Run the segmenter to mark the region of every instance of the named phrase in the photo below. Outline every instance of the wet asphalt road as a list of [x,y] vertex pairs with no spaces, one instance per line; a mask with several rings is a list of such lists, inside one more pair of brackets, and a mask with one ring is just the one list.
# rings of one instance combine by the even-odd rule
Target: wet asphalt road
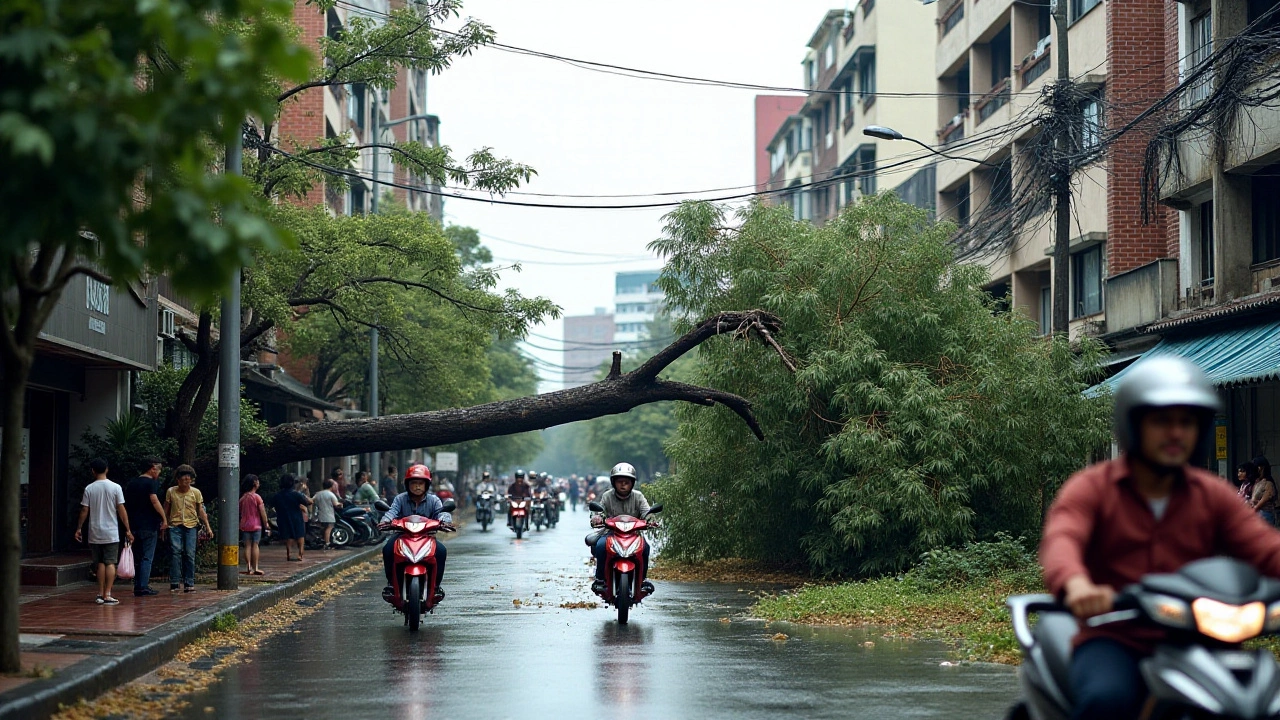
[[[610,609],[561,609],[560,603],[595,600],[589,590],[586,512],[564,513],[558,529],[532,533],[520,542],[502,524],[482,534],[474,523],[457,535],[445,537],[450,554],[444,583],[448,597],[413,635],[381,599],[382,570],[298,625],[298,631],[269,638],[245,663],[230,666],[216,685],[192,698],[184,716],[191,718],[449,718],[735,718],[1001,718],[1017,691],[1011,668],[988,665],[942,667],[948,649],[936,643],[888,640],[874,633],[750,621],[741,617],[751,598],[737,586],[658,582],[657,593],[632,611],[630,625],[620,627]],[[779,631],[791,636],[785,643],[771,639]]]

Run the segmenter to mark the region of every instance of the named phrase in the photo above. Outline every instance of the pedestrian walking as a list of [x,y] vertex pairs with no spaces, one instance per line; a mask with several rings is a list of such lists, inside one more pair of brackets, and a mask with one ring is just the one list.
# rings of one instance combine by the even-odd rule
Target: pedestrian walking
[[391,502],[398,494],[398,489],[395,464],[387,466],[387,473],[380,481],[379,491],[384,501]]
[[313,497],[316,509],[317,519],[323,530],[323,546],[326,551],[332,549],[331,536],[336,520],[335,508],[342,508],[342,502],[335,493],[336,482],[331,479],[325,481],[324,489]]
[[[306,532],[304,515],[305,509],[314,502],[297,489],[299,484],[298,480],[291,474],[285,474],[280,478],[278,491],[273,498],[273,506],[276,511],[278,537],[284,540],[286,549],[286,560],[291,561],[301,561],[303,557],[304,538]],[[297,558],[292,557],[292,550],[295,546],[297,550]]]
[[1237,467],[1237,494],[1241,501],[1247,504],[1251,504],[1253,486],[1256,473],[1256,466],[1251,462],[1244,462]]
[[92,561],[96,566],[98,586],[97,604],[114,605],[119,602],[112,594],[119,554],[119,524],[124,526],[127,540],[131,543],[135,540],[130,528],[124,495],[121,487],[107,478],[108,464],[103,458],[94,458],[88,463],[95,478],[85,489],[82,499],[80,512],[74,537],[77,542],[81,542],[84,525],[88,521],[88,541]]
[[194,468],[185,464],[177,467],[174,476],[176,485],[167,490],[164,506],[169,526],[168,530],[171,550],[170,567],[170,592],[176,592],[181,584],[185,593],[195,592],[195,567],[198,532],[201,526],[208,537],[214,536],[205,510],[201,491],[193,486],[196,475]]
[[149,582],[159,537],[167,528],[166,514],[159,498],[160,488],[158,479],[163,466],[162,461],[156,458],[146,458],[143,463],[146,469],[142,474],[129,481],[124,490],[126,509],[132,521],[135,538],[133,545],[137,566],[134,579],[134,595],[139,597],[157,595],[158,591],[151,588]]
[[246,575],[264,575],[260,568],[260,544],[263,534],[270,535],[269,523],[264,502],[258,491],[260,484],[258,476],[248,473],[243,479],[241,485],[241,496],[239,502],[239,510],[241,541],[245,548]]

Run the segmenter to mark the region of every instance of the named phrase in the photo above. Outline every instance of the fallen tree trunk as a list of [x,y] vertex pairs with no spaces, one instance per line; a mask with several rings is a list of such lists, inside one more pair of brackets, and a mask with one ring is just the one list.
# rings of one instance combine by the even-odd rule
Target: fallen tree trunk
[[[764,436],[747,400],[732,393],[659,379],[658,375],[667,366],[708,339],[727,332],[745,339],[752,333],[779,352],[790,368],[792,364],[771,336],[780,328],[777,318],[761,311],[721,313],[704,321],[630,373],[620,372],[620,353],[614,352],[613,368],[604,380],[583,386],[535,396],[468,407],[382,417],[281,425],[270,429],[270,443],[245,445],[240,468],[244,473],[260,473],[287,463],[319,458],[430,447],[535,430],[625,412],[648,403],[677,400],[708,406],[721,404],[736,412],[761,441]],[[215,471],[212,457],[201,459],[201,475]]]

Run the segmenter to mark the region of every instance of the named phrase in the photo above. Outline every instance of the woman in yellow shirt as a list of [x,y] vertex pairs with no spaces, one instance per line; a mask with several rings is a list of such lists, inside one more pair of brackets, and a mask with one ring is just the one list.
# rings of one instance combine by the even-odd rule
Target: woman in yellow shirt
[[180,582],[185,592],[193,592],[195,588],[195,563],[198,528],[201,524],[209,537],[213,534],[205,511],[201,492],[192,486],[195,479],[195,470],[190,466],[184,464],[175,469],[175,486],[169,488],[165,496],[164,509],[169,526],[168,530],[171,546],[171,571],[170,592],[177,592]]

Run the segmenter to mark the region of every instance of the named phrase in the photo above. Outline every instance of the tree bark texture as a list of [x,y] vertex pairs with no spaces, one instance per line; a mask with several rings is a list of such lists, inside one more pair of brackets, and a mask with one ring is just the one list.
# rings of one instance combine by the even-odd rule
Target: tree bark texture
[[[630,373],[613,373],[597,383],[540,395],[470,407],[381,417],[280,425],[271,429],[269,445],[247,444],[242,461],[242,473],[260,473],[287,463],[318,458],[429,447],[548,428],[553,426],[625,412],[648,403],[677,400],[708,406],[722,404],[740,416],[759,440],[764,436],[747,400],[732,393],[660,379],[657,375],[674,361],[713,336],[730,333],[744,339],[752,332],[765,343],[779,328],[778,318],[760,311],[723,313],[709,318]],[[212,458],[205,458],[201,466],[212,467]]]

